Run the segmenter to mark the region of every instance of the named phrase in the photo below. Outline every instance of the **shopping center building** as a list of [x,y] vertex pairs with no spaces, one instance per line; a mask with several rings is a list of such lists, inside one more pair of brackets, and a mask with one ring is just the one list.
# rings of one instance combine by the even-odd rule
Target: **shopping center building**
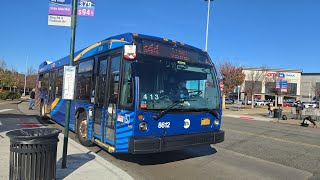
[[280,92],[277,88],[276,85],[277,78],[280,73],[284,74],[282,82],[287,81],[286,85],[282,83],[284,88],[282,92],[281,92],[284,97],[284,100],[296,100],[300,99],[301,95],[301,91],[302,85],[301,78],[302,70],[298,69],[266,68],[242,67],[244,74],[246,75],[244,83],[240,87],[241,99],[245,99],[246,95],[251,100],[251,94],[253,94],[255,99],[260,99],[265,100],[267,99],[274,100]]
[[301,101],[304,102],[311,102],[316,100],[316,99],[320,94],[320,73],[302,73],[301,76]]

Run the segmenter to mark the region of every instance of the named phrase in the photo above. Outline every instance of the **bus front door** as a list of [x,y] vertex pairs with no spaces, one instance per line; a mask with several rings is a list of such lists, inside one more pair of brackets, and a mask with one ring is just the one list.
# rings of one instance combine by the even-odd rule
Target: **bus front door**
[[95,101],[94,109],[95,107],[94,114],[94,133],[101,137],[101,140],[103,140],[102,135],[103,137],[104,132],[102,132],[104,128],[101,127],[105,126],[105,122],[103,114],[103,108],[105,104],[105,100],[107,91],[106,85],[107,81],[107,72],[108,62],[108,57],[106,56],[100,57],[98,60],[98,69],[96,78],[95,89]]
[[119,55],[114,55],[116,56],[111,56],[110,60],[110,64],[108,72],[108,80],[107,87],[108,91],[106,101],[106,108],[105,112],[106,124],[106,137],[107,141],[111,141],[111,143],[115,143],[115,125],[117,113],[117,106],[119,90],[120,70],[120,62],[121,56]]
[[95,99],[94,130],[96,134],[101,136],[101,140],[105,143],[110,143],[108,144],[114,145],[115,139],[115,126],[116,112],[117,108],[119,79],[120,63],[120,56],[105,56],[98,59],[98,66],[99,70],[97,75],[95,89]]

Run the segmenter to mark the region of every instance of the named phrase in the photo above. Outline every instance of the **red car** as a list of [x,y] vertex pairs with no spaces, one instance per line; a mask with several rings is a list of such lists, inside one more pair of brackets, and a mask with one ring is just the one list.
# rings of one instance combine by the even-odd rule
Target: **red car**
[[293,102],[284,102],[283,105],[283,107],[292,107]]

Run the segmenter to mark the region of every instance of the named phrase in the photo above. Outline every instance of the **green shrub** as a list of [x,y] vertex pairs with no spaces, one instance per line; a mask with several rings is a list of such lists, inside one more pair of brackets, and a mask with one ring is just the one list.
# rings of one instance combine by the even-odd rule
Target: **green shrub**
[[13,99],[11,100],[15,99],[19,99],[21,96],[21,94],[16,92],[9,92],[9,94],[8,94],[6,99]]
[[21,98],[21,94],[16,92],[0,92],[0,99],[4,100],[9,99],[13,99],[11,100],[16,99],[17,99]]
[[7,99],[9,92],[0,92],[0,99],[5,100]]

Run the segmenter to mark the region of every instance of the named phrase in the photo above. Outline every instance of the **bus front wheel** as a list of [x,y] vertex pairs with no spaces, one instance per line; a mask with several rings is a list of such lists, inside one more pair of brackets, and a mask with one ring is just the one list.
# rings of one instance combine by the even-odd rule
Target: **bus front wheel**
[[93,141],[92,143],[91,141],[87,139],[88,137],[87,118],[86,113],[82,112],[83,113],[80,113],[77,119],[77,137],[80,143],[84,146],[88,147],[93,145]]

